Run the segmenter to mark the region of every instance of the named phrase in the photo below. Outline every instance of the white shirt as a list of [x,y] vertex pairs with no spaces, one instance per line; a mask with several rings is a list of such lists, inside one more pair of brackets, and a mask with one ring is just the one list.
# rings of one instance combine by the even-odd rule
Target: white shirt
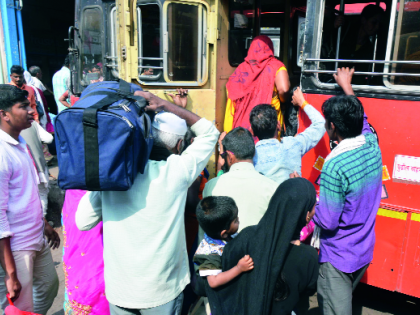
[[33,79],[32,85],[33,85],[37,88],[41,90],[42,92],[46,91],[46,88],[42,82],[36,77],[32,76],[32,81]]
[[26,143],[20,135],[18,142],[0,128],[0,234],[0,239],[12,236],[11,239],[11,247],[12,251],[25,250],[41,250],[44,241],[43,230],[43,214],[37,186],[37,176],[35,167],[29,155]]
[[81,231],[93,228],[101,219],[103,222],[104,255],[106,295],[109,302],[118,306],[135,309],[150,308],[162,305],[176,298],[190,281],[184,222],[184,215],[187,192],[189,187],[203,170],[214,150],[219,134],[211,122],[201,119],[190,128],[196,135],[195,140],[182,155],[172,155],[165,161],[157,161],[149,160],[143,174],[138,174],[133,186],[127,191],[90,192],[83,197],[76,213],[76,224]]
[[203,192],[203,197],[214,196],[229,196],[234,200],[238,208],[239,226],[239,231],[248,226],[258,224],[265,213],[267,209],[272,196],[278,187],[278,183],[264,176],[256,171],[252,163],[244,162],[240,162],[232,165],[228,172],[209,181],[206,185]]

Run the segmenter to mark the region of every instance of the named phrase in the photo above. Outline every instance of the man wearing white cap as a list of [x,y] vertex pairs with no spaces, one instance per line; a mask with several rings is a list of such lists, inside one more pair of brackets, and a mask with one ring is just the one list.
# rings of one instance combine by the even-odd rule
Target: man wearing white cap
[[[103,234],[106,296],[110,304],[111,314],[174,315],[180,314],[183,300],[183,290],[190,280],[184,225],[184,212],[188,187],[193,183],[206,165],[215,147],[219,133],[212,123],[182,108],[146,92],[135,92],[147,99],[150,103],[146,110],[157,111],[165,110],[155,116],[153,123],[154,148],[143,174],[138,174],[133,186],[127,191],[88,192],[81,200],[76,215],[76,224],[80,230],[88,230],[94,227],[98,222],[103,221]],[[194,142],[180,155],[187,126],[191,126],[192,131],[197,135]]]

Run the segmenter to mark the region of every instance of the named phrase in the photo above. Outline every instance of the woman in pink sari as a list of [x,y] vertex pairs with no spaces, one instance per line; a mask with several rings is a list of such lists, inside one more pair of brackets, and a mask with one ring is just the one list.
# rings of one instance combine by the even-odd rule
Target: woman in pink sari
[[98,224],[95,228],[89,231],[79,231],[75,223],[75,215],[80,200],[86,192],[81,190],[67,190],[66,192],[62,215],[64,240],[63,251],[63,265],[65,277],[65,297],[64,308],[65,314],[75,315],[80,314],[105,315],[110,314],[109,308],[109,304],[105,296],[103,252],[102,222]]

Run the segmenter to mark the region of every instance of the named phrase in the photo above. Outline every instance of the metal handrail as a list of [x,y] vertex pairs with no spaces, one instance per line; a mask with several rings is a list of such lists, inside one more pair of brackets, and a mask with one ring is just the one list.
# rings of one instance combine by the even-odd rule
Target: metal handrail
[[[395,73],[375,72],[354,72],[354,75],[358,75],[377,76],[405,76],[416,77],[420,77],[420,73],[416,74],[412,73]],[[303,69],[302,72],[307,73],[318,73],[331,74],[335,74],[338,72],[334,70],[311,70]]]
[[138,65],[138,68],[142,68],[153,69],[163,69],[163,67],[153,66],[144,66],[140,65],[139,67]]
[[139,60],[143,59],[146,60],[162,60],[163,62],[163,58],[153,57],[138,57]]
[[406,61],[398,60],[394,61],[376,60],[358,60],[338,59],[326,59],[308,58],[305,59],[304,57],[303,62],[304,63],[307,61],[331,62],[338,62],[359,63],[368,63],[389,64],[420,64],[420,61]]

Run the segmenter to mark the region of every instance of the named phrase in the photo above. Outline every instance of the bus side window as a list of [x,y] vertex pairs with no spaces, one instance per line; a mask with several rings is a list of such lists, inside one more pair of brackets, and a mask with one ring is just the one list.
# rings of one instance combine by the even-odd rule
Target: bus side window
[[163,81],[162,73],[163,67],[163,61],[161,45],[161,34],[160,7],[156,4],[145,4],[139,6],[137,11],[138,15],[138,32],[139,36],[138,40],[139,50],[139,79],[143,81]]
[[[387,29],[384,17],[386,6],[382,1],[379,5],[372,3],[353,3],[344,5],[344,12],[340,12],[340,5],[333,7],[326,4],[324,12],[324,18],[321,53],[321,59],[336,59],[337,55],[337,41],[339,37],[338,59],[351,60],[384,60],[384,49],[378,49],[383,47],[386,42],[386,33]],[[363,63],[340,62],[338,64],[330,62],[320,63],[320,70],[335,70],[336,66],[341,67],[353,67],[359,72],[375,72],[382,71],[383,64]],[[353,80],[353,84],[357,84],[361,85],[365,84],[374,85],[382,84],[380,79],[372,76],[364,75],[356,75]],[[330,83],[335,83],[331,74],[320,74],[319,78],[321,82]]]
[[98,7],[86,7],[82,13],[81,30],[82,43],[81,50],[81,62],[82,68],[80,81],[82,85],[85,86],[89,85],[93,79],[91,78],[92,74],[90,73],[96,73],[94,80],[103,80],[102,67],[102,27],[103,23],[102,10]]
[[[229,62],[231,66],[237,66],[244,61],[253,38],[254,18],[254,1],[250,0],[244,0],[240,1],[234,0],[230,0],[229,5],[229,21],[230,25],[229,29],[228,52]],[[280,43],[280,34],[284,21],[283,12],[278,12],[279,8],[278,5],[267,1],[262,1],[262,12],[260,16],[260,35],[267,35],[272,40],[274,48],[274,55],[279,58],[281,50]]]
[[391,60],[413,62],[417,62],[417,64],[408,64],[391,64],[387,69],[392,73],[404,73],[415,75],[413,76],[397,76],[385,77],[384,81],[386,85],[395,85],[420,86],[420,76],[414,76],[420,74],[420,33],[419,29],[420,17],[420,2],[405,2],[403,9],[401,11],[403,1],[399,1],[396,12],[394,14],[396,15],[394,28],[395,30],[395,34],[392,39],[394,46],[388,47],[390,50]]

